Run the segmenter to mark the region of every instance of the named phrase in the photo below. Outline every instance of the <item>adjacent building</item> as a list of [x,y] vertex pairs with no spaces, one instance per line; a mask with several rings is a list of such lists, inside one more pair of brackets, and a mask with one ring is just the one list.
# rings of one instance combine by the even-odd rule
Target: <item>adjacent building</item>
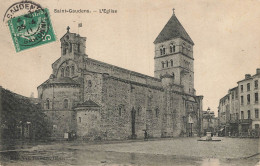
[[255,75],[246,74],[244,79],[237,82],[238,86],[233,88],[229,90],[227,95],[220,99],[218,110],[219,122],[220,130],[225,130],[225,135],[253,135],[259,133],[259,127],[260,123],[259,112],[260,107],[259,102],[259,93],[260,91],[258,86],[260,78],[260,69],[258,68]]
[[248,132],[248,130],[259,130],[260,121],[259,114],[260,105],[259,104],[259,94],[260,90],[258,84],[259,84],[260,76],[260,69],[257,69],[255,75],[251,76],[250,74],[246,74],[244,79],[240,81],[238,81],[238,85],[240,100],[240,116],[239,131],[242,132]]
[[220,99],[218,109],[219,126],[220,133],[218,134],[221,135],[225,135],[229,130],[229,125],[228,121],[229,123],[230,113],[230,97],[228,93],[227,95],[226,95],[222,98]]

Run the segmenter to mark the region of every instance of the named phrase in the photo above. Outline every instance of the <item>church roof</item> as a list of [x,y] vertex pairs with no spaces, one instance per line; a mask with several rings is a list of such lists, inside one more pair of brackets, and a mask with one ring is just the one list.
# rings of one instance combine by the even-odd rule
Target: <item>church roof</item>
[[192,40],[179,21],[175,15],[174,13],[162,30],[155,40],[154,43],[154,44],[159,43],[175,38],[179,37],[182,38],[193,45],[194,45],[193,41]]
[[78,83],[71,78],[69,77],[58,77],[60,78],[55,78],[49,79],[45,82],[42,84],[80,84]]
[[77,105],[77,107],[100,107],[98,104],[91,100],[88,100],[82,103]]

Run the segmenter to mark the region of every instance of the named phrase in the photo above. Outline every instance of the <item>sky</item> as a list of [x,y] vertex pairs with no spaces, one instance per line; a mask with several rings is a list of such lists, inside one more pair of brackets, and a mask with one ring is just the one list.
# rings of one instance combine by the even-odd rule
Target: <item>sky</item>
[[[61,56],[59,39],[66,33],[66,27],[70,25],[70,31],[78,33],[82,36],[87,37],[86,46],[86,54],[91,58],[141,73],[151,76],[153,76],[154,66],[154,46],[153,42],[172,15],[172,9],[175,8],[175,14],[194,42],[194,61],[195,83],[196,95],[204,95],[203,106],[204,111],[209,107],[217,114],[217,110],[219,99],[227,94],[228,90],[236,86],[238,81],[244,78],[244,74],[256,74],[256,68],[260,68],[260,0],[196,0],[192,1],[188,0],[166,0],[162,1],[148,0],[79,0],[75,1],[69,0],[47,0],[43,1],[35,0],[34,2],[38,3],[43,7],[49,9],[51,20],[57,40],[51,43],[16,53],[9,30],[6,24],[2,22],[0,34],[1,43],[0,47],[1,51],[0,58],[0,85],[4,88],[25,96],[30,96],[32,91],[37,98],[37,86],[47,80],[52,72],[51,64]],[[93,13],[89,14],[83,13],[55,13],[54,9],[78,9],[89,10],[110,9],[117,10],[116,14]],[[6,1],[2,0],[0,8],[0,16],[3,17],[5,12],[13,3],[18,2],[14,0]],[[83,27],[77,28],[78,23],[82,23]]]

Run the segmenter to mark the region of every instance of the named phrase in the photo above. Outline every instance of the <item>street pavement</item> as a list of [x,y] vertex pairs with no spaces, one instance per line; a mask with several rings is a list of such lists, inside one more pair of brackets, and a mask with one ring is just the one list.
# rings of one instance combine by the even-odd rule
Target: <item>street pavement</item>
[[144,140],[130,141],[104,142],[95,143],[73,142],[57,142],[49,144],[43,144],[24,149],[9,151],[5,151],[1,153],[1,165],[179,165],[187,166],[192,165],[202,166],[213,165],[217,166],[222,165],[254,166],[259,164],[260,155],[259,152],[259,139],[249,139],[229,138],[219,137],[220,142],[196,141],[200,138],[195,137],[191,138],[176,138],[155,140],[143,141]]

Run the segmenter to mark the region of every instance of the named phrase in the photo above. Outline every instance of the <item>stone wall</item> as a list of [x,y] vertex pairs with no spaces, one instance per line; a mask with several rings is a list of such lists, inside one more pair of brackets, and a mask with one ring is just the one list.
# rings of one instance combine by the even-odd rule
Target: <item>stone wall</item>
[[51,124],[52,128],[51,130],[52,132],[51,134],[52,138],[57,139],[65,138],[64,137],[64,133],[75,131],[77,131],[76,124],[76,115],[74,111],[68,110],[67,111],[61,110],[57,111],[51,110],[45,110],[44,113],[46,114],[46,118],[48,119]]
[[83,84],[84,90],[84,101],[89,100],[91,100],[97,103],[98,104],[100,104],[102,99],[102,74],[91,72],[87,72],[89,73],[84,74],[84,86]]
[[[101,114],[102,128],[103,132],[107,133],[108,139],[126,139],[132,137],[132,125],[134,122],[135,128],[135,133],[137,138],[144,138],[144,131],[142,130],[148,129],[148,134],[152,137],[161,137],[162,120],[162,116],[164,111],[163,98],[163,94],[161,89],[157,89],[149,88],[143,84],[143,86],[110,76],[103,77],[102,100],[102,106]],[[135,118],[133,118],[133,114],[135,114]]]
[[[71,110],[73,106],[77,105],[80,101],[80,97],[79,92],[80,91],[79,87],[78,87],[71,85],[56,85],[52,86],[48,86],[44,88],[42,88],[42,92],[39,93],[40,98],[41,96],[42,102],[42,107],[45,111],[47,108],[46,103],[47,105],[47,99],[49,99],[49,109],[52,110]],[[64,109],[64,100],[67,99],[68,101],[68,108],[66,109]]]
[[78,108],[80,109],[76,109],[77,113],[76,117],[77,121],[77,137],[78,135],[79,139],[90,140],[96,140],[100,139],[105,136],[105,133],[101,133],[101,118],[100,114],[99,109],[95,108]]
[[165,90],[164,94],[165,110],[166,110],[163,115],[163,122],[164,130],[162,134],[163,137],[167,137],[178,136],[181,132],[181,128],[183,127],[181,122],[179,119],[181,116],[182,118],[181,113],[186,113],[183,111],[183,108],[180,102],[182,102],[182,98],[180,95],[173,93],[172,93],[170,89],[166,90]]
[[[48,119],[51,123],[52,129],[52,137],[56,139],[59,138],[64,138],[64,133],[69,132],[76,131],[76,115],[74,111],[73,112],[73,107],[77,105],[80,101],[79,88],[71,85],[55,85],[53,86],[41,87],[42,91],[42,96],[41,94],[42,100],[42,108]],[[67,99],[68,101],[68,107],[64,109],[64,100]],[[49,101],[49,110],[47,107],[47,98]]]
[[[197,111],[199,108],[198,109],[198,104],[196,102],[190,101],[185,101],[186,114],[185,117],[186,121],[184,122],[187,124],[186,129],[186,133],[192,132],[192,134],[199,134],[200,130],[201,130],[200,128],[200,124],[199,120],[200,120],[198,116],[199,116]],[[193,124],[190,124],[191,123]]]

